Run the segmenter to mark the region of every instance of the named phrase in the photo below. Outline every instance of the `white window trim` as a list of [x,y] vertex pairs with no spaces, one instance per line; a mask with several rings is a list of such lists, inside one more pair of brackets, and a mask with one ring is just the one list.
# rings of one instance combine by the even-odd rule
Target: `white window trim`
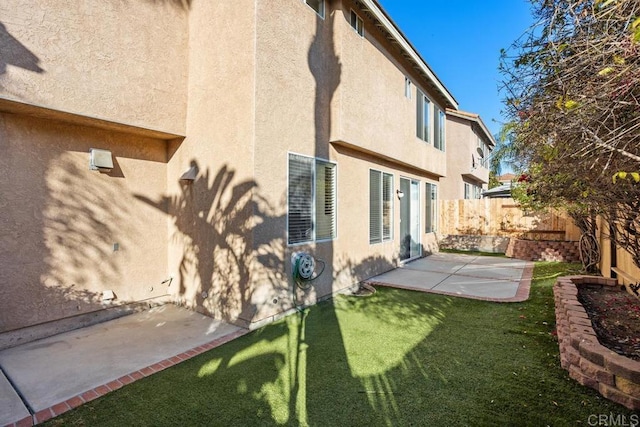
[[316,13],[320,18],[324,20],[325,19],[326,11],[326,0],[320,0],[321,9],[319,12],[315,10],[312,6],[308,4],[307,0],[303,0],[303,1],[307,7],[308,7]]
[[[337,162],[319,157],[310,156],[290,151],[287,151],[287,190],[286,188],[287,195],[286,231],[286,238],[287,246],[291,247],[316,243],[321,243],[336,240],[338,237],[338,168]],[[311,189],[312,211],[313,235],[311,239],[301,242],[289,243],[289,176],[290,172],[289,167],[289,157],[291,154],[307,158],[313,160],[313,183]],[[333,238],[320,239],[316,239],[316,229],[315,225],[316,217],[316,205],[315,201],[316,197],[316,181],[317,177],[316,172],[316,162],[319,161],[335,165],[335,234]]]
[[[349,19],[349,23],[351,28],[362,38],[364,38],[364,22],[362,18],[360,16],[355,10],[351,9]],[[356,18],[356,27],[354,27],[351,21],[351,19],[354,14]],[[359,29],[357,28],[360,27]]]
[[[418,88],[416,92],[417,94],[417,98],[416,102],[421,102],[422,106],[422,130],[424,130],[424,119],[425,103],[428,110],[428,124],[427,135],[416,135],[420,140],[428,144],[433,145],[434,120],[433,115],[434,117],[433,107],[434,103],[425,92]],[[416,121],[418,111],[416,103]]]
[[[432,216],[431,215],[432,212],[433,214],[430,221],[426,221],[427,218],[425,218],[425,233],[433,233],[438,231],[438,212],[439,214],[438,203],[439,197],[438,184],[430,182],[425,182],[425,205],[426,215]],[[426,210],[426,204],[429,199],[432,202],[434,207],[432,211]],[[427,188],[430,189],[433,187],[435,187],[436,198],[433,200],[431,191],[427,192]],[[427,230],[427,226],[429,222],[431,222],[432,226],[432,230]]]
[[[384,179],[385,175],[390,176],[392,181],[390,199],[391,205],[389,214],[390,216],[390,229],[388,238],[384,238],[384,211],[382,205],[380,210],[381,214],[380,235],[382,239],[378,242],[371,242],[371,237],[369,234],[369,245],[376,245],[393,241],[395,236],[394,229],[395,201],[394,193],[395,185],[395,175],[392,173],[373,168],[369,168],[369,186],[371,185],[370,176],[371,172],[379,172],[381,175],[380,202],[384,204]],[[371,225],[369,224],[369,230]]]
[[[446,114],[444,110],[439,105],[433,104],[434,118],[433,117],[434,125],[434,129],[433,142],[434,148],[438,149],[439,151],[446,152]],[[436,147],[436,140],[440,137],[435,132],[435,123],[436,119],[438,122],[438,128],[441,135],[440,146],[442,147]],[[437,118],[436,115],[436,110],[438,113]]]

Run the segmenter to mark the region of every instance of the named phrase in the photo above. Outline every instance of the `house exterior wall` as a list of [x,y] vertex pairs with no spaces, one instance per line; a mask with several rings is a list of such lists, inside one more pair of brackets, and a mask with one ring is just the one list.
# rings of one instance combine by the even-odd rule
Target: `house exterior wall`
[[[466,182],[487,189],[489,174],[489,169],[479,164],[479,158],[476,151],[478,134],[472,121],[447,114],[446,125],[447,157],[447,175],[440,180],[440,200],[456,200],[465,198],[464,186]],[[473,164],[472,155],[476,160],[476,168]]]
[[[399,265],[400,244],[399,200],[393,194],[393,240],[369,245],[369,169],[380,170],[394,175],[394,194],[402,177],[419,181],[420,254],[437,250],[434,233],[425,233],[425,183],[436,183],[447,173],[446,154],[416,137],[416,85],[444,110],[446,102],[379,31],[370,18],[358,9],[366,27],[363,39],[348,24],[352,1],[328,1],[324,19],[300,0],[286,0],[277,5],[260,0],[194,1],[186,11],[167,2],[137,2],[128,6],[92,1],[79,8],[67,8],[55,0],[33,4],[41,20],[19,13],[16,0],[0,7],[7,18],[0,44],[18,43],[24,50],[11,50],[0,76],[1,137],[7,153],[0,182],[8,208],[0,214],[0,231],[10,242],[0,262],[9,284],[0,288],[3,303],[17,306],[0,314],[0,333],[105,308],[100,300],[103,290],[114,290],[117,304],[160,300],[168,294],[173,301],[206,314],[252,328],[292,310],[294,303],[310,304]],[[337,237],[330,241],[297,245],[287,244],[288,152],[318,158],[337,163]],[[291,255],[305,250],[328,265],[309,291],[296,290],[292,276]],[[88,170],[88,148],[110,149],[117,165],[109,175]],[[404,76],[413,80],[411,100],[404,96]],[[52,28],[66,28],[59,39],[49,37]],[[29,311],[19,313],[22,300],[29,300]],[[189,181],[180,178],[190,169],[195,172]]]
[[[189,14],[188,108],[185,141],[171,143],[167,174],[169,207],[169,271],[174,278],[172,292],[176,302],[209,315],[243,324],[253,317],[251,285],[254,253],[252,231],[261,207],[254,206],[256,182],[254,175],[255,110],[256,94],[255,68],[256,0],[239,0],[235,1],[193,1]],[[194,182],[185,182],[178,179],[192,166],[197,167],[198,173]]]
[[[420,180],[421,186],[420,218],[425,219],[424,182],[437,182],[439,175],[445,173],[445,154],[417,138],[415,86],[411,100],[404,97],[404,75],[411,75],[410,68],[359,10],[360,15],[365,21],[365,38],[360,37],[349,25],[352,2],[328,1],[324,20],[301,1],[288,1],[275,8],[257,1],[256,45],[255,166],[256,196],[271,214],[258,216],[260,220],[253,232],[255,256],[252,311],[256,309],[252,322],[256,324],[276,316],[292,307],[295,284],[292,279],[291,255],[304,250],[328,264],[309,292],[297,291],[298,303],[309,304],[354,285],[361,280],[394,268],[399,264],[399,211],[397,197],[393,223],[395,237],[392,241],[369,245],[369,168],[394,174],[395,188],[399,188],[400,176]],[[331,241],[292,245],[287,245],[287,166],[288,152],[336,162],[337,168],[337,237]],[[426,251],[437,251],[434,233],[426,234],[422,223],[420,240]],[[419,77],[412,75],[413,82],[420,82]],[[427,92],[434,101],[437,95]],[[289,19],[278,19],[285,14]]]
[[[341,81],[336,98],[341,103],[334,133],[331,141],[342,141],[379,155],[431,173],[440,176],[446,175],[446,154],[420,139],[416,136],[416,87],[420,88],[435,103],[444,111],[442,103],[434,92],[428,89],[425,81],[415,74],[407,62],[401,59],[396,48],[377,31],[373,23],[351,2],[345,0],[341,10],[336,10],[334,20],[339,36],[341,75]],[[365,22],[364,37],[360,37],[349,25],[350,13],[353,8]],[[405,97],[405,76],[412,80],[411,99]]]
[[166,2],[108,2],[93,0],[74,5],[58,0],[5,0],[0,6],[0,38],[2,45],[2,56],[0,60],[0,97],[48,108],[121,123],[178,134],[184,134],[186,108],[187,12]]
[[[83,315],[113,306],[102,301],[102,291],[111,290],[116,296],[116,304],[145,300],[152,301],[167,295],[166,286],[160,285],[167,277],[166,242],[168,238],[165,215],[145,204],[140,198],[157,198],[166,192],[166,145],[163,141],[0,112],[0,227],[2,284],[0,288],[0,333],[73,316]],[[89,148],[110,148],[114,157],[114,168],[109,174],[89,170]]]

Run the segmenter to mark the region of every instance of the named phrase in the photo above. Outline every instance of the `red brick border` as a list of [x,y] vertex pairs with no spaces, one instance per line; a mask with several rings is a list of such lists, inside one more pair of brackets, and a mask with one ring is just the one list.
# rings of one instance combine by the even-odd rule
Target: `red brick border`
[[556,310],[557,337],[559,342],[561,367],[569,371],[569,376],[581,384],[595,389],[603,396],[632,410],[640,410],[640,361],[636,361],[615,353],[600,344],[592,327],[587,314],[577,297],[579,285],[597,285],[613,287],[617,286],[617,280],[591,276],[570,276],[558,278],[553,288]]
[[251,332],[243,329],[219,338],[212,341],[146,367],[128,374],[80,394],[69,399],[39,411],[35,414],[3,427],[30,427],[46,421],[72,409],[96,399],[110,392],[121,388],[133,382],[182,362]]

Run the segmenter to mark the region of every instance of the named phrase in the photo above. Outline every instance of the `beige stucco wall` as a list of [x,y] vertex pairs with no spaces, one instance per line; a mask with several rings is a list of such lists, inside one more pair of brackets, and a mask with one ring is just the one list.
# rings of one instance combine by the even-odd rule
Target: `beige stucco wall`
[[[240,323],[254,316],[251,284],[253,249],[252,229],[260,214],[254,196],[256,183],[254,175],[255,31],[255,2],[250,0],[220,2],[194,1],[189,14],[188,109],[185,140],[171,145],[169,155],[167,196],[172,200],[169,209],[169,272],[174,278],[172,292],[177,302],[213,316]],[[198,177],[191,183],[180,183],[179,178],[191,165],[198,166]]]
[[[351,29],[348,19],[351,5],[347,4],[343,10],[339,0],[329,3],[324,20],[302,2],[291,1],[274,8],[267,3],[257,2],[256,46],[255,137],[254,160],[257,199],[269,208],[270,215],[262,215],[254,232],[255,256],[254,299],[259,305],[253,321],[258,322],[276,315],[291,307],[294,284],[291,278],[291,253],[305,250],[327,263],[327,267],[309,291],[296,294],[300,302],[310,303],[351,286],[361,280],[391,269],[398,264],[399,239],[373,246],[369,244],[369,167],[393,172],[398,184],[400,176],[420,179],[421,183],[420,219],[424,218],[424,181],[437,182],[437,175],[445,172],[444,154],[415,137],[416,109],[415,97],[408,101],[404,96],[404,70],[393,56],[380,50],[389,48],[376,38],[362,39]],[[287,163],[290,152],[337,162],[338,199],[337,238],[331,241],[287,246]],[[437,251],[434,234],[422,234],[421,239],[426,250]],[[395,236],[399,236],[399,210],[394,215]],[[379,151],[381,156],[377,158],[366,155],[365,151]],[[358,146],[357,150],[345,149],[345,143]],[[366,32],[373,31],[368,22]]]
[[0,5],[0,98],[7,99],[96,118],[183,135],[185,130],[186,102],[187,42],[188,38],[187,11],[171,2],[147,1],[86,0],[76,4],[61,0],[3,0]]
[[[464,199],[464,183],[466,182],[487,188],[489,173],[488,169],[479,165],[474,169],[472,163],[472,154],[478,160],[478,156],[476,151],[477,143],[477,138],[472,121],[449,115],[447,115],[446,121],[447,167],[447,172],[446,176],[440,180],[440,193],[439,198],[442,200],[451,200]],[[463,174],[468,176],[463,177]]]
[[[8,165],[0,174],[5,213],[0,214],[0,231],[12,243],[5,248],[8,284],[0,290],[8,302],[30,300],[22,314],[2,313],[4,330],[102,308],[99,297],[104,289],[113,289],[120,302],[145,300],[169,292],[174,301],[218,318],[252,327],[292,308],[294,284],[291,275],[291,253],[304,250],[327,262],[326,270],[309,291],[296,294],[301,302],[311,303],[397,265],[399,249],[399,205],[394,212],[394,241],[369,245],[368,206],[369,168],[393,172],[397,188],[401,176],[420,180],[420,219],[425,221],[424,184],[446,174],[445,154],[416,138],[416,100],[404,97],[404,75],[423,88],[427,85],[365,17],[365,39],[361,38],[349,27],[350,2],[331,1],[322,20],[301,0],[273,3],[259,0],[193,1],[188,11],[172,6],[178,2],[89,2],[76,9],[54,1],[33,4],[37,19],[13,8],[15,0],[0,7],[15,19],[2,21],[0,44],[16,43],[0,69],[0,97],[52,109],[49,119],[4,113],[2,125],[9,156],[0,160]],[[338,164],[338,237],[330,242],[293,246],[286,244],[288,151],[330,160]],[[118,164],[111,175],[88,171],[89,147],[112,149]],[[124,133],[105,129],[105,122],[65,124],[57,109],[135,126]],[[170,141],[153,139],[139,127],[187,137]],[[434,234],[425,234],[422,223],[420,239],[426,251],[437,250]],[[179,179],[192,166],[198,171],[193,182]],[[53,28],[64,28],[57,37],[50,37]],[[170,286],[159,284],[171,277]]]
[[[160,285],[167,277],[166,261],[167,223],[166,216],[143,202],[140,198],[159,198],[166,190],[166,142],[10,114],[0,113],[0,242],[0,333],[131,302],[157,298],[166,294],[166,285]],[[89,148],[100,148],[112,150],[115,166],[111,173],[103,173],[89,170]],[[117,297],[112,305],[102,303],[103,290],[112,290]],[[114,251],[116,242],[120,250]]]
[[[335,12],[335,23],[341,70],[341,83],[336,94],[336,100],[340,106],[335,129],[332,135],[332,141],[343,141],[440,176],[446,175],[446,154],[420,139],[416,135],[416,86],[420,87],[423,92],[444,111],[436,94],[429,89],[424,81],[400,57],[397,47],[393,45],[377,31],[373,23],[349,1],[345,1],[341,10]],[[350,26],[350,12],[352,8],[358,12],[365,25],[364,38],[357,34]],[[412,95],[411,100],[405,97],[405,76],[412,80]]]

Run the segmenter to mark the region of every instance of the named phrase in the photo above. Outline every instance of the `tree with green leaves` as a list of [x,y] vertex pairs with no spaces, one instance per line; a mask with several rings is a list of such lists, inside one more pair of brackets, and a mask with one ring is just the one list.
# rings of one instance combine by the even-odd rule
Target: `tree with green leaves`
[[567,208],[576,215],[602,215],[616,225],[610,237],[633,254],[636,264],[640,267],[640,107],[640,2],[636,0],[532,0],[533,11],[537,21],[510,49],[502,52],[501,70],[504,78],[505,101],[513,152],[528,177],[519,187],[517,197],[531,207],[560,206]]

